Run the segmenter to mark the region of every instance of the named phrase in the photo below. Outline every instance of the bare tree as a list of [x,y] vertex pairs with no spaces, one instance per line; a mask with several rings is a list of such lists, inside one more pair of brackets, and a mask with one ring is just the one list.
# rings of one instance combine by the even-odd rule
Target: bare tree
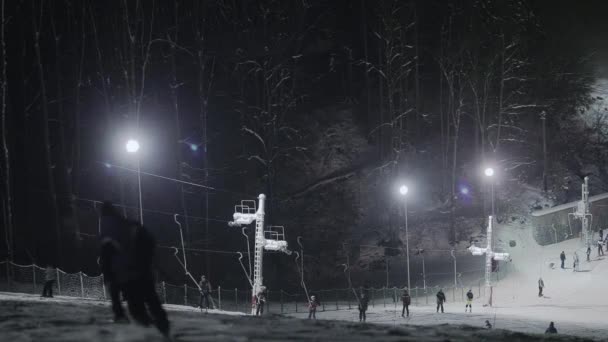
[[4,163],[4,190],[3,203],[5,238],[9,260],[13,262],[13,238],[14,240],[11,183],[11,173],[10,152],[7,140],[8,135],[7,120],[7,67],[6,44],[5,33],[6,29],[5,0],[1,0],[1,19],[0,34],[2,74],[1,85],[1,89],[2,93],[1,98],[2,143]]
[[[55,181],[53,172],[55,165],[52,156],[50,134],[48,101],[45,78],[45,73],[42,60],[40,45],[40,37],[41,33],[40,29],[43,23],[43,13],[45,13],[45,7],[43,2],[40,6],[38,14],[32,16],[32,26],[34,38],[34,47],[38,72],[41,98],[44,150],[44,155],[47,172],[47,180],[49,188],[49,198],[53,216],[51,221],[56,234],[56,254],[58,264],[62,264],[62,234],[60,225]],[[32,2],[33,11],[36,11],[35,1]]]

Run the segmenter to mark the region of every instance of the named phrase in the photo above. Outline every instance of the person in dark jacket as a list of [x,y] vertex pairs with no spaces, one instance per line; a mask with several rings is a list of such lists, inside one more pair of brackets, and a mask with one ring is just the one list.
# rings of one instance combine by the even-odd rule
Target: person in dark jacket
[[488,329],[492,329],[492,324],[488,321],[490,320],[486,320],[485,323],[485,328]]
[[368,308],[369,299],[366,293],[364,291],[360,294],[358,310],[359,308],[359,316],[360,322],[366,322],[366,312]]
[[548,328],[546,329],[545,334],[556,334],[558,333],[554,325],[554,322],[550,322],[550,324]]
[[264,314],[264,307],[266,303],[267,299],[267,295],[266,288],[265,286],[261,286],[259,291],[255,298],[256,303],[256,316],[260,316]]
[[120,298],[122,292],[124,295],[124,285],[127,283],[123,276],[126,272],[125,268],[126,260],[123,252],[127,237],[123,234],[126,230],[126,222],[121,216],[111,202],[104,202],[101,209],[100,246],[100,253],[98,261],[102,272],[103,278],[109,293],[115,322],[124,322],[128,321],[124,313]]
[[136,322],[145,326],[154,323],[161,333],[168,337],[169,331],[169,322],[156,292],[153,271],[156,243],[154,237],[140,224],[123,219],[113,209],[111,203],[104,203],[104,207],[108,215],[108,222],[113,223],[104,228],[102,220],[102,244],[100,260],[104,274],[109,274],[112,287],[116,286],[119,292],[124,292],[129,310],[132,317]]
[[565,252],[563,250],[560,255],[561,264],[561,268],[564,269],[564,265],[566,258]]
[[469,312],[472,312],[472,302],[474,297],[473,293],[471,289],[469,289],[466,295],[467,299],[467,301],[465,307],[465,312],[467,312],[467,308],[469,308]]
[[52,298],[53,296],[53,286],[56,280],[57,272],[57,271],[54,267],[49,264],[46,268],[45,271],[45,281],[42,294],[41,297],[47,297]]
[[319,305],[319,303],[315,295],[313,295],[310,297],[309,304],[309,314],[308,319],[312,319],[311,318],[316,320],[316,310]]
[[603,229],[599,229],[599,240],[602,241],[603,239]]
[[587,258],[588,263],[590,261],[591,247],[588,247],[586,252]]
[[411,303],[411,298],[409,293],[407,289],[404,289],[403,293],[401,296],[401,300],[403,305],[402,312],[402,317],[404,317],[404,313],[406,313],[408,318],[409,316],[409,306]]
[[438,313],[440,308],[441,308],[441,312],[444,313],[444,307],[443,305],[445,301],[446,303],[446,298],[444,293],[441,288],[437,294],[436,293],[437,301],[437,313]]
[[210,282],[206,279],[205,275],[202,275],[199,284],[198,284],[200,288],[201,293],[199,302],[199,306],[201,309],[204,308],[209,309],[210,307],[210,299],[209,297],[212,290],[212,288]]
[[543,292],[544,286],[545,288],[544,282],[542,278],[539,278],[538,282],[538,286],[539,290],[538,296],[541,297],[543,296]]

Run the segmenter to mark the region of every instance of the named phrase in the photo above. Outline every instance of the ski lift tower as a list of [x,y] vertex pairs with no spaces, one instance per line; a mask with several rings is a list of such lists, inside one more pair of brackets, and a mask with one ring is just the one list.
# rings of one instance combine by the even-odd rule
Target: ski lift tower
[[489,216],[487,232],[487,247],[483,248],[477,247],[473,245],[468,248],[472,255],[481,255],[485,254],[486,258],[485,273],[485,283],[486,289],[489,293],[487,305],[492,306],[492,287],[491,282],[492,264],[492,260],[510,260],[510,256],[509,253],[497,253],[493,251],[492,246],[492,216]]
[[[229,226],[234,227],[251,224],[254,220],[256,223],[254,255],[254,262],[252,292],[252,304],[263,286],[263,254],[264,250],[279,251],[290,254],[284,236],[284,228],[280,226],[268,227],[268,231],[264,229],[265,203],[266,196],[261,193],[258,197],[259,204],[256,210],[256,202],[253,200],[243,200],[240,205],[235,205],[235,211],[233,215],[233,221],[229,222]],[[255,315],[256,309],[252,305],[252,315]]]
[[576,218],[581,219],[582,227],[582,236],[585,240],[585,247],[589,249],[592,245],[592,237],[593,235],[590,229],[590,221],[592,218],[592,214],[590,213],[589,202],[588,177],[585,177],[582,185],[581,186],[581,201],[578,202],[575,212],[568,214]]

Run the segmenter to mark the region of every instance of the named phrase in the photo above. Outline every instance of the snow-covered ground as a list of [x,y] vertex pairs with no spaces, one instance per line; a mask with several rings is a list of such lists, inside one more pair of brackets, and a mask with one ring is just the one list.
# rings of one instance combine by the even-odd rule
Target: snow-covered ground
[[[542,339],[549,341],[588,341],[583,338],[516,333],[499,329],[487,330],[463,325],[464,319],[455,320],[456,325],[415,326],[411,324],[418,317],[423,321],[438,323],[444,323],[456,315],[445,313],[440,320],[433,318],[438,316],[427,313],[416,312],[410,322],[395,319],[394,326],[379,324],[365,324],[325,320],[312,321],[272,315],[261,317],[254,317],[242,315],[228,315],[224,312],[216,312],[202,313],[198,310],[176,306],[167,306],[172,327],[172,336],[175,341],[287,341],[295,340],[304,341],[438,341],[534,341]],[[110,322],[111,314],[107,303],[80,299],[71,297],[44,299],[31,295],[1,293],[0,298],[0,341],[55,341],[59,342],[138,341],[154,342],[165,340],[154,328],[148,328],[127,324],[115,324]],[[370,322],[381,319],[388,320],[391,313],[372,312],[369,317]],[[354,312],[343,312],[350,315]]]

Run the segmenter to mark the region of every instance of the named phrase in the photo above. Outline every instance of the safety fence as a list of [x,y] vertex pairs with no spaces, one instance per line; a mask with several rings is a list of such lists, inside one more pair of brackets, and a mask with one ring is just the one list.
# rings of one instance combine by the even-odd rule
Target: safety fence
[[[308,291],[310,295],[315,295],[320,304],[319,311],[331,311],[357,309],[358,305],[358,296],[363,292],[367,294],[370,307],[399,307],[401,302],[401,296],[403,289],[394,287],[390,288],[359,288],[354,290],[349,288],[317,290]],[[74,297],[91,300],[109,300],[109,296],[104,283],[103,275],[91,276],[82,272],[74,273],[67,273],[59,269],[55,269],[56,279],[53,290],[56,295]],[[21,265],[5,261],[0,263],[0,291],[33,294],[41,294],[45,281],[45,269],[35,265]],[[229,289],[218,287],[211,292],[210,298],[212,306],[221,310],[247,313],[251,312],[252,304],[252,295],[251,290]],[[298,293],[291,293],[281,290],[267,290],[267,303],[265,313],[295,313],[308,311],[308,301],[304,292]],[[196,307],[200,306],[201,296],[199,290],[186,284],[176,285],[163,282],[158,282],[155,287],[163,303]],[[431,305],[435,303],[435,297],[440,288],[436,286],[427,288],[414,287],[410,290],[411,302],[412,306]],[[455,302],[464,302],[468,288],[460,287],[442,287],[448,301]],[[476,286],[472,287],[474,294],[477,298],[485,297],[485,287],[482,280],[478,280]]]

